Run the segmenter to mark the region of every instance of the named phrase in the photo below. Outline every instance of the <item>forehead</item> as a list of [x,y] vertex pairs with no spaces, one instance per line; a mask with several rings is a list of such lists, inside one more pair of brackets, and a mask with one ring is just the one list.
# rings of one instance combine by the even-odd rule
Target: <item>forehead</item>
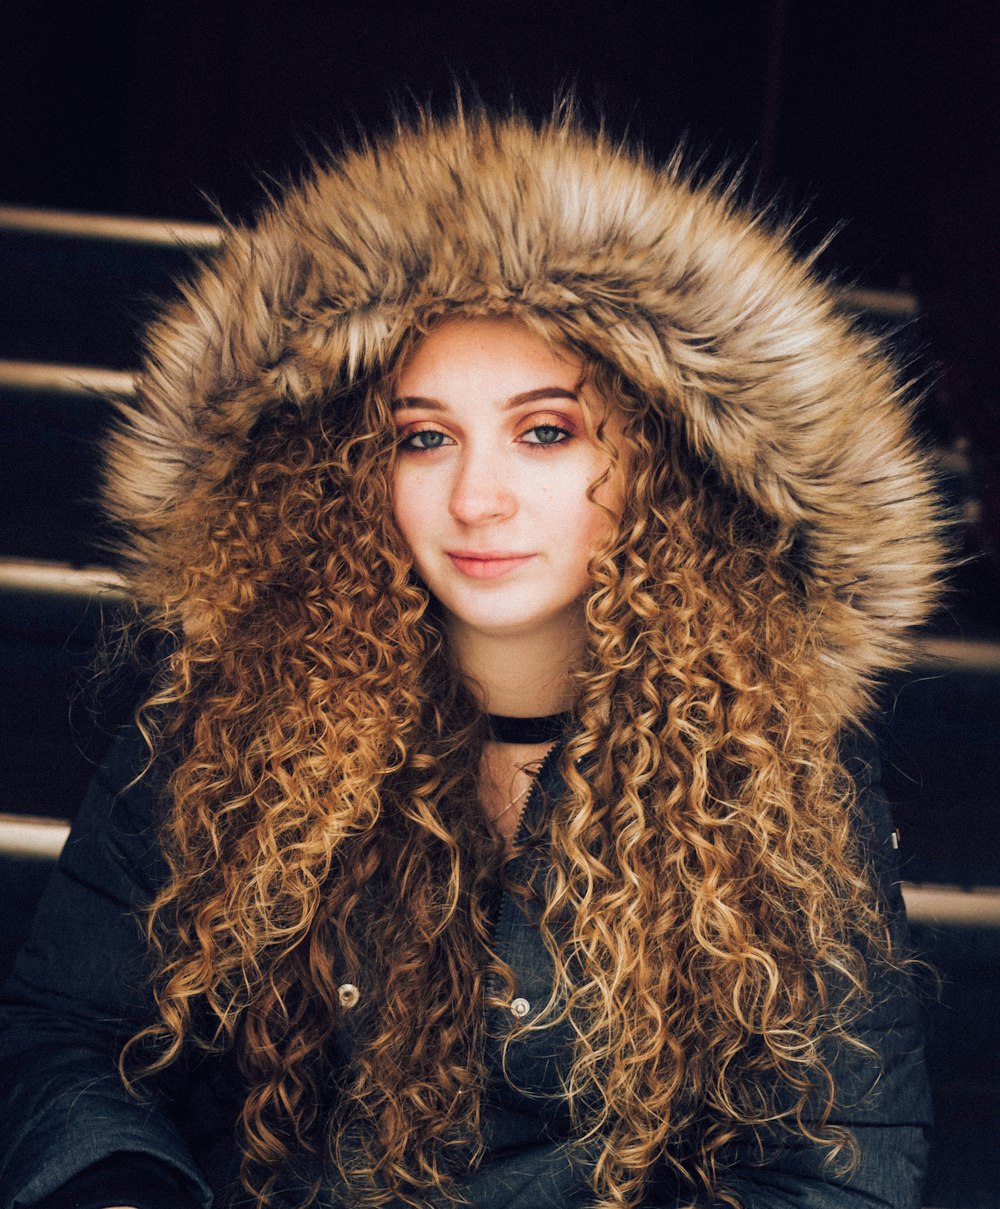
[[397,394],[445,395],[455,392],[483,391],[489,394],[506,390],[512,393],[547,385],[576,390],[583,376],[585,364],[579,355],[544,338],[518,320],[504,318],[470,319],[454,318],[437,325],[419,342],[400,367],[396,380]]

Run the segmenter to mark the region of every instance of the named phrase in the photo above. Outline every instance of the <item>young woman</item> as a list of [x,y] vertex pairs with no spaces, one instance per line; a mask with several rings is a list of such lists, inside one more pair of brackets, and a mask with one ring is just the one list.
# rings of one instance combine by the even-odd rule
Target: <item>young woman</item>
[[878,674],[905,657],[904,637],[931,605],[942,555],[935,497],[890,366],[777,234],[724,197],[559,118],[548,125],[463,116],[420,124],[343,156],[227,242],[153,331],[140,394],[109,451],[108,494],[138,606],[167,651],[147,702],[92,788],[5,997],[3,1205],[46,1209],[240,1204],[552,1206],[917,1206],[928,1113],[918,1022],[907,979],[891,826],[862,724]]

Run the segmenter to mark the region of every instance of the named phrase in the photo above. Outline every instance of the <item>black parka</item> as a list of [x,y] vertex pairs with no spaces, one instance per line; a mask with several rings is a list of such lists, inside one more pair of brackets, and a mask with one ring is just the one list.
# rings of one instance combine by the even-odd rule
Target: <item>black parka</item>
[[[205,1059],[150,1084],[146,1102],[128,1095],[117,1073],[117,1055],[123,1040],[151,1017],[146,950],[134,912],[147,902],[167,873],[157,843],[158,778],[149,776],[122,792],[145,762],[146,748],[137,731],[125,731],[89,793],[40,907],[33,932],[4,991],[0,1011],[0,1135],[5,1156],[0,1167],[0,1207],[22,1209],[39,1204],[63,1207],[123,1203],[142,1209],[164,1209],[225,1204],[239,1176],[235,1126],[243,1090],[232,1054]],[[858,1144],[858,1163],[841,1178],[822,1168],[823,1150],[776,1134],[774,1151],[762,1165],[751,1151],[730,1153],[722,1185],[742,1197],[746,1209],[866,1209],[872,1206],[918,1209],[930,1114],[919,1014],[913,994],[902,977],[881,975],[858,1034],[874,1051],[845,1050],[834,1065],[841,1101],[831,1120],[848,1125]],[[506,1076],[501,1070],[501,1040],[546,1003],[552,983],[551,960],[521,900],[505,890],[496,916],[495,949],[515,973],[511,1012],[492,1010],[487,1057],[490,1080],[483,1126],[487,1155],[464,1189],[476,1209],[583,1209],[592,1201],[584,1158],[569,1147],[570,1123],[558,1087],[572,1049],[565,1027],[525,1033],[509,1047]],[[901,946],[905,937],[889,813],[877,783],[877,753],[866,745],[847,758],[859,786],[858,825]],[[521,828],[561,792],[558,746],[542,769]],[[643,1209],[663,1209],[685,1203],[676,1179],[663,1164],[653,1182]],[[527,886],[545,869],[545,847],[529,847],[514,862],[511,879]],[[306,1161],[284,1190],[288,1206],[317,1171]],[[351,1038],[341,1034],[330,1043],[349,1062]]]

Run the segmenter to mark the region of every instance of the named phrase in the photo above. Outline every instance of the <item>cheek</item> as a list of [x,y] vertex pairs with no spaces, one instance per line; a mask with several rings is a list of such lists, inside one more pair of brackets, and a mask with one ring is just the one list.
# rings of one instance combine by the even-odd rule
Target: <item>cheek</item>
[[[565,572],[581,590],[590,580],[589,569],[592,558],[616,526],[614,515],[608,516],[604,509],[585,497],[576,501],[559,516],[555,510],[550,514],[550,525],[561,532],[563,536],[559,540]],[[597,497],[598,503],[612,508],[613,515],[617,512],[614,501],[606,491],[600,491]]]
[[[599,507],[592,504],[589,508],[585,542],[581,544],[581,558],[584,553],[583,547],[585,546],[586,560],[589,561],[616,526],[615,516],[609,516]],[[611,507],[613,502],[604,497],[603,494],[597,498],[606,507]]]
[[441,543],[443,527],[448,519],[448,501],[442,490],[441,475],[421,473],[419,468],[403,464],[393,477],[391,500],[391,508],[396,527],[418,566],[425,569],[428,553]]

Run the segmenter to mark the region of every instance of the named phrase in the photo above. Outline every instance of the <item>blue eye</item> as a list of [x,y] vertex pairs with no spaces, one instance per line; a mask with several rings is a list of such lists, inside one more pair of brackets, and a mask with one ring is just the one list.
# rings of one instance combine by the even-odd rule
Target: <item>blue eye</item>
[[523,438],[529,444],[548,446],[559,444],[571,436],[567,429],[557,425],[544,424],[535,426],[523,433]]
[[401,448],[416,451],[423,451],[437,449],[441,447],[447,439],[445,434],[436,430],[425,429],[410,434],[404,437],[400,443]]

